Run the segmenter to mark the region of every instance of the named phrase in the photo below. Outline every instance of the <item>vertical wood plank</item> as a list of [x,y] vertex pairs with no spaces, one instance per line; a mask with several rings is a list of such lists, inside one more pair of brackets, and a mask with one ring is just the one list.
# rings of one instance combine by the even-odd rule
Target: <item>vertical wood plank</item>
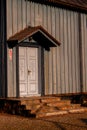
[[86,78],[85,71],[86,71],[85,68],[85,43],[84,45],[85,41],[85,37],[84,39],[85,34],[84,29],[84,15],[81,15],[81,24],[82,30],[81,28],[82,32],[82,59],[83,63],[82,61],[83,65],[82,63],[83,69],[83,92],[85,92],[86,81],[85,83],[86,80]]
[[43,7],[40,3],[39,6],[39,11],[38,9],[39,13],[39,25],[43,25],[42,18],[43,10],[42,6]]
[[87,90],[87,23],[86,19],[87,21],[86,16],[84,13],[84,37],[85,43],[84,41],[85,45],[85,48],[84,46],[85,50],[85,81],[86,79],[85,84],[86,84],[85,87],[85,93]]
[[22,13],[23,25],[23,30],[26,26],[26,4],[25,0],[22,0],[22,9],[23,15]]
[[[57,93],[60,94],[61,92],[60,78],[60,49],[61,45],[60,48],[58,45],[57,50],[57,57],[56,58],[57,70],[56,74],[57,78]],[[60,19],[59,21],[60,15],[60,10],[56,8],[56,38],[60,43]],[[61,42],[61,44],[62,44],[62,43]]]
[[21,9],[22,11],[21,2],[23,1],[19,0],[17,1],[18,3],[17,2],[18,6],[18,19],[17,17],[18,21],[18,30],[19,32],[22,28],[22,14]]
[[74,30],[75,32],[74,28],[75,24],[74,26],[74,14],[75,13],[71,12],[71,46],[72,60],[72,69],[71,67],[72,71],[72,86],[73,84],[72,88],[72,92],[75,93],[76,92],[75,87],[76,87],[76,83],[75,70],[75,63],[76,65],[75,60],[75,56],[76,58],[75,53],[75,44],[76,46],[74,34],[75,33]]
[[43,7],[43,26],[47,31],[47,18],[46,20],[47,16],[47,6],[45,4]]
[[51,12],[51,8],[52,7],[48,6],[47,13],[48,14],[47,17],[48,15],[47,20],[48,31],[51,35],[52,29],[51,31],[52,27],[51,29],[52,23],[51,19],[52,15]]
[[60,61],[61,65],[59,66],[61,66],[60,71],[61,69],[61,92],[64,93],[65,93],[65,88],[64,75],[64,31],[63,33],[64,28],[63,17],[64,16],[63,11],[64,10],[60,9],[60,41],[62,44],[61,45],[60,52],[61,56],[60,57]]
[[[53,75],[52,73],[53,77],[53,94],[56,94],[56,89],[57,91],[56,86],[57,86],[56,81],[56,48],[53,48],[52,51],[52,56],[53,54],[52,60],[53,58]],[[56,37],[55,36],[55,31],[56,33],[55,28],[55,23],[56,25],[55,18],[55,8],[53,6],[51,9],[51,17],[52,15],[51,19],[52,17],[52,22],[51,27],[52,25],[51,29],[52,27],[52,33],[51,31],[52,36]],[[49,15],[49,14],[48,13],[48,15]]]
[[52,49],[51,47],[49,54],[48,61],[49,59],[49,94],[52,94],[53,92],[53,72],[52,74],[53,67],[52,54]]
[[35,13],[33,12],[35,12],[34,8],[35,10],[34,6],[34,2],[30,2],[30,19],[31,23],[30,21],[32,27],[33,26],[35,25],[35,16],[34,18]]
[[65,72],[64,70],[65,75],[64,73],[65,83],[65,92],[68,93],[68,85],[69,87],[68,82],[68,51],[67,38],[68,37],[67,34],[67,12],[68,11],[64,10],[64,66]]
[[71,59],[72,61],[71,54],[71,29],[70,22],[71,24],[71,20],[70,16],[71,18],[71,13],[69,12],[67,12],[68,17],[67,18],[68,22],[67,27],[68,25],[68,40],[67,38],[68,42],[67,40],[68,44],[68,72],[69,82],[68,89],[69,93],[73,92],[71,91],[72,87],[72,78],[71,73],[72,75],[71,66]]
[[29,1],[27,1],[26,6],[27,10],[26,8],[26,14],[27,26],[31,26],[31,2]]
[[39,17],[38,14],[39,16],[38,11],[38,4],[35,4],[35,26],[38,26],[39,25],[38,20]]
[[12,3],[12,0],[7,0],[7,37],[8,39],[11,35],[12,37],[12,5],[11,7]]
[[13,24],[13,33],[14,35],[17,31],[17,0],[13,0],[12,5],[13,9],[12,12],[13,21],[12,26]]
[[75,13],[74,18],[75,16],[75,24],[74,22],[75,26],[74,28],[75,32],[74,34],[75,38],[75,65],[76,71],[75,69],[76,81],[76,87],[75,88],[76,92],[80,92],[80,61],[79,57],[80,59],[79,52],[79,36],[78,32],[79,28],[78,23],[78,13]]
[[44,53],[44,60],[45,58],[44,63],[45,74],[44,79],[45,77],[45,94],[48,95],[49,91],[48,93],[49,83],[49,75],[48,77],[49,69],[49,64],[48,60],[49,62],[48,57],[48,51],[45,50]]

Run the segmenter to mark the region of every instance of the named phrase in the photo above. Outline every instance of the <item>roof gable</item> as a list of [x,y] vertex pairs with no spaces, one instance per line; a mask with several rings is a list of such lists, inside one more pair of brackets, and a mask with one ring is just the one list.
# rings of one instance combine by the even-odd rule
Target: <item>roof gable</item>
[[26,39],[28,38],[32,38],[31,37],[41,45],[46,48],[52,47],[56,47],[56,46],[61,44],[50,34],[41,26],[37,26],[35,27],[30,27],[26,28],[23,30],[22,30],[14,35],[7,40],[9,41],[7,41],[9,45],[14,46],[14,44],[16,44],[20,43]]

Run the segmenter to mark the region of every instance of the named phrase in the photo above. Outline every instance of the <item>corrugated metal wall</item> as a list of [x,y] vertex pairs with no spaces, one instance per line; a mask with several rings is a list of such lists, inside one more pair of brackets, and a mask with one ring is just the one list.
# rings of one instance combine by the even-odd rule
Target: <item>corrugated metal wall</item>
[[83,92],[87,92],[87,15],[85,14],[81,14],[81,27],[82,41],[82,68],[83,82]]
[[7,0],[7,36],[8,38],[17,32],[21,30],[27,26],[34,26],[41,25],[60,42],[61,42],[61,46],[56,48],[51,48],[50,52],[46,51],[44,52],[45,58],[45,94],[58,94],[71,93],[75,93],[80,92],[80,78],[79,51],[79,36],[78,29],[79,31],[78,20],[78,13],[76,12],[71,11],[54,7],[46,5],[37,4],[32,2],[27,2],[24,0]]

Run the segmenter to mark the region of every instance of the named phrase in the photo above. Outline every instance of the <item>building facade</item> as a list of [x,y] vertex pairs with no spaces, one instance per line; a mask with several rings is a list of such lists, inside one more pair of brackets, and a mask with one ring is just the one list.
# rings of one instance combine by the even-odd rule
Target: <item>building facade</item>
[[87,93],[87,60],[86,56],[87,40],[87,2],[84,2],[84,0],[81,0],[74,2],[74,0],[70,1],[64,0],[63,1],[59,0],[42,0],[44,1],[36,0],[6,0],[6,4],[1,0],[3,7],[4,5],[4,12],[2,7],[1,10],[3,12],[5,16],[1,15],[1,21],[6,21],[1,23],[0,24],[2,29],[0,32],[3,32],[0,35],[3,39],[1,41],[1,61],[0,73],[1,79],[1,97],[7,96],[8,97],[26,97],[30,96],[53,95],[74,95],[85,93]]

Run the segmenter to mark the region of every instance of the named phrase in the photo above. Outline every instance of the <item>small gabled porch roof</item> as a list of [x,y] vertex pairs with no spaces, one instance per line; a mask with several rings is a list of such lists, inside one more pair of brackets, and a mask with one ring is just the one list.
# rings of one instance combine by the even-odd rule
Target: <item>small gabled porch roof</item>
[[28,27],[22,30],[11,37],[7,40],[8,45],[12,47],[18,44],[19,43],[20,43],[26,39],[29,38],[31,38],[38,42],[40,45],[44,47],[44,48],[55,47],[61,44],[59,43],[61,42],[59,42],[50,34],[41,26],[38,26],[34,27]]

